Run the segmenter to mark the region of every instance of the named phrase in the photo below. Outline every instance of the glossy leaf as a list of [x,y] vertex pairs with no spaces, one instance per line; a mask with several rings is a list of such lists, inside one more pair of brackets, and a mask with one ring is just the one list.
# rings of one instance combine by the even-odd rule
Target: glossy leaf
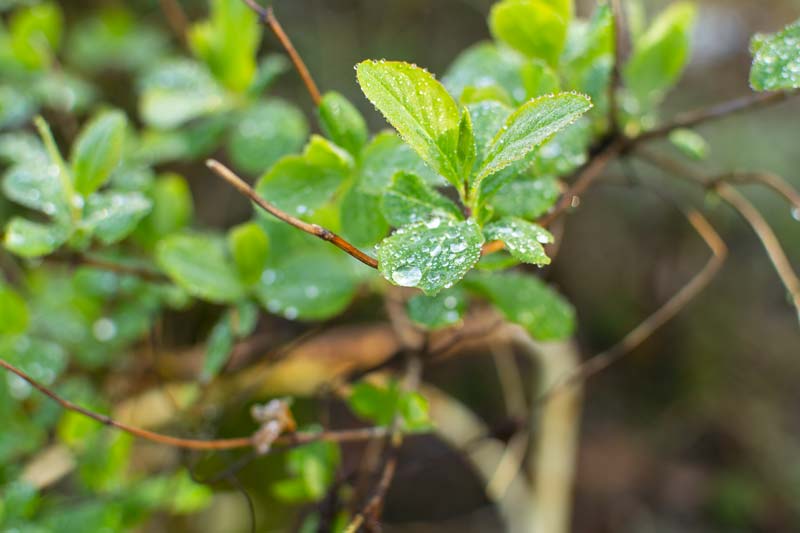
[[228,233],[228,246],[242,280],[247,284],[254,284],[260,277],[266,265],[269,249],[269,241],[267,235],[256,222],[248,222],[235,227]]
[[511,255],[520,261],[541,266],[549,264],[551,260],[546,253],[543,245],[552,243],[554,239],[551,233],[537,225],[516,217],[505,217],[484,227],[484,235],[487,241],[496,240],[502,241]]
[[448,288],[464,277],[479,259],[484,238],[477,224],[472,219],[462,222],[449,219],[435,218],[428,221],[405,226],[383,241],[378,248],[379,268],[384,277],[395,285],[421,288],[426,294],[434,295],[443,289]]
[[543,215],[556,203],[561,193],[558,180],[554,178],[545,177],[537,179],[524,178],[511,181],[502,186],[492,198],[490,202],[499,216],[514,216],[529,219],[534,219]]
[[100,188],[108,179],[121,158],[127,120],[123,113],[116,111],[100,113],[84,127],[74,144],[71,155],[72,172],[76,190],[83,195],[88,195]]
[[450,93],[458,99],[464,98],[464,91],[469,87],[478,89],[493,86],[500,87],[518,104],[526,100],[527,92],[523,78],[523,67],[529,61],[515,51],[505,47],[499,47],[492,43],[480,43],[465,50],[453,63],[443,78],[443,83]]
[[430,166],[458,188],[462,186],[458,162],[456,158],[460,115],[456,103],[434,76],[417,66],[401,62],[375,61],[364,61],[357,66],[358,80],[363,92],[401,136],[420,156]]
[[68,217],[69,209],[63,185],[62,169],[58,165],[40,159],[16,165],[7,171],[3,180],[3,191],[8,198],[22,205],[56,218],[63,219]]
[[689,59],[690,35],[696,14],[696,8],[692,3],[679,2],[671,5],[660,14],[635,44],[632,54],[623,71],[626,86],[643,106],[649,106],[655,103],[676,83]]
[[150,212],[140,225],[136,235],[149,244],[153,244],[159,239],[184,228],[192,218],[193,208],[192,196],[186,181],[181,175],[169,173],[159,177],[155,182],[149,195],[152,206]]
[[669,134],[669,139],[672,144],[685,155],[690,158],[701,161],[707,158],[710,149],[707,141],[699,134],[692,130],[680,128],[673,131]]
[[374,137],[364,150],[362,156],[359,180],[357,186],[364,191],[373,194],[382,194],[386,188],[391,185],[393,176],[400,171],[418,175],[427,183],[434,186],[445,184],[444,180],[428,167],[416,153],[393,132],[382,132]]
[[411,173],[398,172],[394,177],[392,184],[385,192],[381,201],[381,209],[388,222],[395,227],[399,227],[416,222],[441,218],[459,220],[464,219],[458,207],[451,201],[440,194],[428,185],[419,177]]
[[49,254],[59,248],[67,240],[68,232],[60,226],[36,223],[23,218],[15,217],[6,225],[4,243],[5,247],[14,254],[24,257],[37,257]]
[[561,296],[536,277],[519,273],[472,274],[465,283],[468,287],[490,300],[503,314],[508,320],[524,327],[535,339],[545,341],[566,339],[572,334],[575,324],[575,313],[573,307]]
[[466,310],[467,304],[464,292],[460,287],[454,287],[443,291],[435,296],[429,296],[422,294],[415,295],[407,302],[406,307],[409,318],[417,324],[429,330],[436,330],[453,325],[461,321]]
[[750,75],[750,84],[753,89],[759,91],[769,91],[800,88],[800,19],[778,33],[766,35],[758,34],[751,41],[751,52],[753,56],[753,62]]
[[537,98],[522,106],[509,117],[504,126],[494,139],[483,162],[476,180],[473,184],[473,190],[477,190],[483,178],[494,173],[523,158],[537,146],[541,144],[557,132],[570,124],[591,108],[590,100],[582,95],[569,93]]
[[323,133],[335,143],[344,148],[354,156],[358,156],[368,139],[368,131],[366,123],[360,112],[342,94],[335,92],[328,92],[323,97],[318,108],[320,123]]
[[385,237],[389,230],[389,225],[381,209],[381,197],[364,192],[355,184],[347,191],[342,199],[340,207],[340,216],[341,230],[344,237],[353,244],[360,247],[372,247]]
[[550,2],[546,0],[503,0],[493,6],[489,19],[490,28],[494,37],[530,57],[542,59],[552,66],[556,66],[566,40],[567,22],[563,12],[564,7],[561,2]]
[[302,113],[295,107],[287,102],[275,98],[264,102],[260,102],[242,111],[241,118],[231,134],[228,145],[231,157],[236,166],[247,173],[263,173],[282,157],[299,151],[308,137],[308,126]]
[[84,224],[102,243],[108,245],[120,241],[133,232],[139,222],[150,212],[152,205],[149,199],[139,192],[129,192],[125,193],[113,191],[102,193],[96,193],[89,196],[86,202],[84,217]]
[[199,234],[176,234],[167,237],[159,243],[156,249],[156,260],[161,268],[180,286],[194,296],[217,303],[235,302],[244,295],[244,289],[235,266],[229,259],[223,242],[215,238]]

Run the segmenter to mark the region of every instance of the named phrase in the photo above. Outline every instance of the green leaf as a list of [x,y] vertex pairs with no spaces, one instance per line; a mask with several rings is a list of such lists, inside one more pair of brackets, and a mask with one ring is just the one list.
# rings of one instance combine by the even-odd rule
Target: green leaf
[[308,126],[302,113],[295,107],[287,102],[276,99],[271,99],[264,102],[260,102],[244,110],[240,120],[231,134],[228,145],[231,157],[236,166],[247,173],[261,173],[268,169],[282,157],[300,150],[308,135]]
[[504,184],[491,199],[491,204],[499,216],[515,216],[530,219],[535,219],[546,213],[557,201],[561,193],[558,180],[554,178],[546,177],[537,179],[518,179]]
[[574,308],[561,296],[537,278],[519,273],[474,274],[466,279],[466,286],[487,298],[499,309],[508,320],[521,325],[536,339],[545,341],[566,339],[573,333],[575,322]]
[[490,28],[495,38],[530,57],[543,59],[552,66],[557,66],[560,55],[563,50],[566,39],[568,21],[564,16],[563,8],[562,2],[549,2],[545,0],[503,0],[493,6],[489,19]]
[[541,60],[532,60],[523,66],[521,73],[526,92],[526,95],[528,99],[550,94],[554,94],[560,90],[560,82],[557,74],[551,67]]
[[429,403],[426,398],[417,392],[407,392],[400,395],[399,402],[399,411],[405,430],[412,432],[429,430],[433,425],[430,415]]
[[[599,3],[596,8],[588,24],[576,24],[571,26],[565,51],[562,59],[565,82],[567,88],[588,94],[597,108],[595,112],[599,115],[605,112],[608,98],[608,85],[614,61],[614,31],[611,7],[606,3]],[[625,2],[626,7],[634,2]]]
[[399,391],[395,381],[391,381],[386,388],[377,386],[365,381],[360,381],[353,385],[350,395],[347,400],[348,405],[355,414],[362,418],[373,422],[379,426],[386,426],[390,425],[397,411],[398,395]]
[[487,85],[480,87],[466,86],[461,94],[460,101],[462,105],[467,105],[480,103],[486,101],[494,101],[506,105],[513,105],[512,99],[504,89],[498,85]]
[[464,108],[459,126],[459,135],[457,153],[457,157],[459,164],[460,172],[462,176],[470,176],[476,157],[476,142],[474,133],[472,120],[468,109]]
[[441,84],[428,72],[416,66],[401,62],[375,61],[364,61],[357,66],[357,76],[363,92],[401,136],[420,156],[430,166],[460,190],[464,190],[456,157],[460,116],[456,103]]
[[413,174],[402,172],[398,172],[394,177],[392,184],[385,192],[381,201],[381,209],[388,222],[395,227],[399,227],[416,222],[433,219],[439,217],[457,220],[462,220],[463,216],[457,206],[428,185],[419,177]]
[[217,323],[213,327],[206,343],[205,357],[203,361],[203,365],[199,379],[201,383],[207,383],[217,375],[224,366],[228,359],[234,344],[234,334],[231,323],[231,313],[225,312]]
[[63,188],[63,181],[59,174],[63,171],[58,165],[40,159],[16,165],[6,172],[3,183],[3,191],[8,198],[24,206],[41,212],[61,220],[68,218],[69,214],[69,208],[66,198],[66,193]]
[[701,135],[690,129],[680,128],[672,131],[669,135],[669,139],[672,144],[685,155],[690,158],[700,161],[705,160],[708,156],[709,150],[709,146],[707,142]]
[[266,265],[269,249],[269,241],[267,235],[256,222],[248,222],[232,228],[228,235],[228,246],[242,280],[249,285],[253,284],[258,281]]
[[114,169],[118,165],[121,158],[127,120],[124,114],[118,111],[108,111],[95,116],[82,130],[73,146],[71,160],[74,181],[76,190],[83,195],[88,195],[100,188],[108,179]]
[[364,192],[355,184],[347,191],[342,199],[340,207],[340,219],[342,235],[349,241],[359,247],[372,247],[385,237],[389,230],[389,225],[382,212],[381,205],[381,197]]
[[5,247],[13,253],[22,257],[36,257],[50,254],[61,246],[68,238],[68,231],[59,226],[36,223],[23,218],[15,217],[10,221],[6,227],[4,242]]
[[53,384],[66,367],[68,362],[68,357],[64,349],[60,345],[46,341],[23,335],[13,337],[7,337],[2,347],[3,358],[13,365],[27,373],[34,379],[46,385]]
[[460,287],[454,287],[443,291],[435,296],[429,296],[422,294],[415,295],[407,303],[406,307],[409,318],[417,324],[429,330],[436,330],[453,325],[461,321],[466,310],[467,304],[464,292]]
[[390,186],[394,175],[400,171],[406,172],[418,175],[428,184],[436,186],[446,183],[439,176],[426,165],[418,155],[393,132],[382,132],[375,136],[365,148],[362,154],[360,174],[357,186],[365,192],[378,195],[382,194],[386,188]]
[[[325,243],[320,242],[317,246],[310,248],[283,248],[281,257],[268,265],[255,289],[256,295],[263,306],[271,313],[282,314],[288,319],[315,320],[323,320],[339,314],[351,301],[355,295],[358,279],[352,263],[352,259]],[[273,243],[275,248],[279,248],[278,243]]]
[[213,237],[197,234],[175,234],[167,237],[158,244],[156,250],[156,260],[159,265],[177,284],[196,297],[216,303],[235,302],[243,297],[245,290],[239,279],[238,271],[227,256],[224,243]]
[[335,443],[318,441],[294,448],[287,453],[287,468],[293,477],[281,480],[273,484],[271,488],[273,493],[278,499],[290,503],[302,503],[319,500],[324,497],[333,481],[337,467],[341,461],[341,454],[339,448]]
[[19,10],[12,16],[9,25],[10,42],[13,53],[17,60],[30,68],[37,69],[46,67],[54,57],[60,41],[63,23],[63,16],[58,5],[50,2],[46,2]]
[[19,89],[8,85],[0,85],[0,128],[15,127],[24,123],[35,112],[37,105],[31,94],[26,93]]
[[22,333],[27,329],[29,320],[28,309],[26,303],[20,295],[10,287],[0,280],[0,335],[14,335]]
[[260,179],[256,187],[258,193],[279,208],[294,215],[309,216],[317,209],[327,202],[343,183],[351,171],[352,160],[348,154],[322,137],[314,136],[302,156],[287,156],[282,159]]
[[633,52],[623,71],[626,86],[644,108],[656,104],[670,88],[676,83],[689,59],[690,43],[690,36],[697,9],[692,3],[678,2],[671,5],[658,16],[648,29],[634,45]]
[[588,157],[588,150],[593,139],[592,124],[586,117],[582,118],[557,133],[532,154],[531,169],[534,176],[565,176],[572,172],[585,163]]
[[279,76],[291,69],[291,62],[284,56],[280,54],[268,54],[259,64],[258,71],[254,80],[248,91],[250,95],[257,97],[272,86]]
[[0,162],[6,163],[10,165],[27,164],[46,164],[48,161],[48,156],[43,144],[36,136],[27,132],[11,132],[0,135]]
[[142,93],[139,102],[139,110],[144,122],[150,126],[163,129],[175,128],[193,119],[223,110],[230,105],[224,92],[203,66],[195,62],[186,60],[174,60],[156,65],[142,80]]
[[336,144],[344,148],[357,158],[368,139],[368,130],[365,120],[358,110],[342,94],[335,92],[328,92],[323,97],[318,109],[320,123],[323,133]]
[[800,19],[776,34],[757,34],[751,41],[751,52],[753,56],[753,62],[750,74],[750,86],[757,91],[769,91],[800,88]]
[[256,75],[256,56],[261,36],[261,29],[255,12],[243,2],[236,0],[211,0],[211,19],[194,25],[188,33],[188,42],[195,55],[204,61],[213,74],[223,85],[236,92],[243,92],[249,88]]
[[512,112],[511,108],[497,101],[484,101],[477,103],[468,105],[467,108],[471,116],[476,146],[476,155],[475,168],[480,167],[485,159],[491,145],[492,141],[498,133]]
[[155,182],[149,194],[152,206],[150,212],[142,222],[137,230],[136,236],[151,245],[165,236],[183,229],[191,221],[193,210],[193,203],[191,193],[188,184],[182,176],[172,173],[168,173],[159,177]]
[[139,192],[129,192],[125,193],[113,191],[103,193],[95,193],[88,197],[84,213],[84,223],[94,235],[105,245],[109,245],[123,239],[133,232],[139,222],[150,212],[152,205],[149,199]]
[[501,170],[514,162],[522,159],[536,147],[544,142],[557,132],[570,124],[591,108],[591,103],[587,97],[572,93],[564,93],[557,95],[540,97],[529,102],[521,107],[508,118],[504,126],[494,139],[483,162],[476,179],[472,186],[473,190],[477,190],[482,179]]
[[450,93],[458,99],[463,99],[465,90],[469,87],[478,89],[496,86],[502,88],[518,104],[526,100],[527,93],[523,76],[523,66],[529,62],[525,58],[515,51],[504,47],[499,47],[491,43],[479,43],[462,52],[448,70],[443,79],[443,83]]
[[449,219],[435,218],[429,221],[418,223],[403,227],[382,242],[378,249],[379,268],[384,277],[395,285],[421,288],[426,294],[434,295],[443,289],[448,288],[464,277],[479,259],[484,239],[479,227],[472,219],[462,222]]
[[551,233],[537,225],[516,217],[505,217],[484,227],[484,236],[488,241],[495,240],[501,240],[513,257],[522,262],[543,266],[552,262],[546,253],[543,245],[552,243],[554,239]]

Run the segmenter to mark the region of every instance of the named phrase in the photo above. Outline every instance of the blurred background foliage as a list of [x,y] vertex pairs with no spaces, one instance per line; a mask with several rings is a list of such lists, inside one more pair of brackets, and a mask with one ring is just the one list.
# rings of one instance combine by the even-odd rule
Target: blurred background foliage
[[[753,233],[733,212],[645,165],[630,163],[612,167],[616,180],[596,186],[567,219],[558,258],[545,274],[577,307],[581,353],[589,355],[614,343],[669,296],[704,262],[707,252],[678,212],[629,178],[665,183],[686,201],[706,206],[732,252],[716,282],[676,319],[617,366],[587,383],[575,495],[575,532],[763,531],[786,532],[800,530],[800,421],[797,416],[800,337],[784,291]],[[314,112],[299,80],[282,57],[262,54],[265,64],[226,65],[226,47],[200,25],[191,34],[188,45],[211,66],[214,83],[193,70],[171,33],[158,1],[66,1],[36,14],[57,54],[7,41],[0,44],[0,65],[12,49],[25,67],[0,88],[0,123],[13,126],[40,111],[52,125],[61,146],[70,146],[95,101],[121,109],[138,125],[159,126],[131,159],[170,173],[153,181],[153,197],[162,194],[178,207],[153,213],[135,237],[141,246],[152,246],[163,228],[183,227],[193,215],[199,227],[229,228],[250,218],[250,206],[200,164],[160,163],[225,150],[241,172],[256,173],[305,143]],[[246,531],[250,524],[246,492],[255,505],[260,532],[295,528],[297,506],[318,496],[313,483],[300,487],[291,480],[305,462],[329,464],[349,460],[322,445],[248,462],[235,482],[219,474],[247,456],[233,453],[197,456],[144,444],[133,448],[129,437],[60,411],[13,379],[0,379],[0,524],[36,518],[25,531],[119,531],[134,523],[142,531]],[[59,342],[32,347],[33,339],[16,339],[12,351],[22,361],[27,353],[38,354],[30,373],[45,383],[57,382],[61,394],[103,412],[181,372],[181,350],[203,343],[220,318],[221,308],[209,305],[184,309],[187,294],[90,269],[77,269],[74,276],[43,276],[30,282],[31,326]],[[490,0],[277,0],[274,6],[321,88],[342,92],[364,112],[374,132],[385,124],[359,92],[352,66],[365,58],[403,59],[442,73],[462,49],[489,36],[486,22]],[[798,0],[700,0],[691,63],[677,90],[668,97],[663,116],[748,93],[749,43],[752,33],[777,31],[800,14]],[[466,462],[431,436],[407,445],[384,515],[387,531],[499,531],[500,521]],[[711,152],[702,166],[712,171],[763,169],[773,171],[800,187],[798,101],[701,127]],[[485,351],[477,350],[432,369],[425,378],[473,408],[493,428],[507,423],[492,364]],[[19,478],[24,458],[46,447],[46,428],[53,425],[79,466],[77,472],[39,494]],[[244,397],[220,404],[208,403],[179,429],[198,437],[241,435],[251,430]],[[767,191],[746,189],[781,237],[793,264],[800,264],[800,216]],[[141,104],[136,92],[173,83],[190,83],[198,100],[186,110],[203,112],[203,127],[175,136],[169,129],[197,116],[182,115],[182,99],[155,92]],[[235,139],[280,100],[280,139],[266,151]],[[301,423],[318,420],[322,413],[341,424],[354,422],[341,405],[324,400],[299,400],[293,408]],[[271,336],[265,348],[304,332],[308,326],[263,316],[257,330]],[[238,45],[280,54],[278,42],[268,33],[236,36]],[[11,13],[30,2],[0,1],[7,28],[28,24]],[[206,1],[182,1],[188,17],[194,22],[209,16]],[[375,311],[365,303],[337,321],[368,322]],[[200,390],[171,390],[178,409]],[[148,318],[164,308],[172,309],[152,329]],[[0,213],[5,220],[17,208],[0,199]],[[22,146],[0,146],[0,155],[19,154]],[[594,2],[578,2],[578,14],[589,15]],[[73,468],[52,456],[47,468]],[[143,337],[125,357],[117,350]],[[645,4],[651,14],[667,3],[654,1]],[[284,478],[282,489],[264,482]]]

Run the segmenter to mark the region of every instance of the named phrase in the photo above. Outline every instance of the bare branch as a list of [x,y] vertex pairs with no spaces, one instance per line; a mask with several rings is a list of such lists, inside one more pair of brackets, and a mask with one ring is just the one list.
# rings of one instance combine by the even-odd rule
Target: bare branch
[[309,234],[329,242],[370,267],[378,269],[378,261],[333,232],[316,224],[307,223],[277,208],[258,195],[250,185],[223,164],[212,159],[207,161],[207,166],[234,187],[242,194],[268,213],[285,222]]
[[743,217],[756,233],[767,253],[784,286],[789,293],[794,306],[800,317],[800,281],[794,271],[779,241],[771,227],[761,214],[750,201],[733,187],[724,183],[718,183],[715,188],[716,192]]
[[712,179],[707,183],[707,187],[712,188],[716,188],[718,184],[724,182],[745,184],[750,183],[759,184],[771,189],[786,199],[789,204],[796,210],[800,210],[800,193],[789,183],[778,175],[765,172],[734,172],[729,174],[725,174]]
[[275,16],[272,7],[265,8],[259,4],[254,0],[243,0],[250,8],[258,14],[262,23],[269,27],[278,39],[290,58],[296,70],[300,76],[314,104],[318,106],[321,101],[321,94],[307,67],[288,36]]
[[[108,416],[91,411],[76,404],[60,396],[49,388],[33,379],[31,376],[0,358],[0,366],[10,372],[29,383],[35,389],[60,405],[64,409],[84,416],[104,425],[118,429],[134,436],[156,443],[180,448],[196,450],[225,450],[255,447],[255,436],[228,439],[208,440],[185,439],[161,434],[117,421]],[[275,440],[274,444],[286,446],[293,446],[317,441],[340,442],[350,442],[367,440],[383,436],[388,433],[384,427],[370,427],[349,430],[314,432],[303,432],[291,433],[282,435]]]
[[738,113],[752,110],[780,103],[800,94],[797,90],[788,92],[756,93],[700,109],[679,114],[671,121],[657,128],[644,132],[631,141],[634,144],[653,139],[664,137],[676,129],[689,128]]
[[172,31],[182,44],[186,45],[187,41],[187,36],[189,25],[188,19],[178,0],[159,0],[159,4],[169,26]]

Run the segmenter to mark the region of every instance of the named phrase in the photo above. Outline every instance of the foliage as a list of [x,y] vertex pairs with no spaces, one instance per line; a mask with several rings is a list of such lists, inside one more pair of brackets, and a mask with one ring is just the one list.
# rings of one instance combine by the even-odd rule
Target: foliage
[[[555,238],[541,218],[554,210],[566,179],[608,141],[608,133],[618,122],[629,137],[654,127],[664,96],[676,85],[689,59],[696,7],[683,1],[670,5],[648,25],[631,19],[632,54],[619,71],[624,85],[613,88],[614,28],[611,7],[600,1],[589,20],[578,19],[569,0],[501,0],[493,6],[487,23],[495,41],[478,43],[461,53],[439,81],[430,71],[403,61],[367,60],[356,65],[356,79],[367,100],[354,103],[338,92],[325,92],[315,109],[317,135],[298,106],[265,93],[290,64],[282,55],[260,53],[263,29],[257,15],[241,0],[211,0],[208,18],[192,24],[186,36],[188,52],[180,53],[161,29],[141,22],[122,6],[101,10],[67,29],[61,7],[52,1],[19,6],[0,28],[0,160],[3,166],[3,250],[20,274],[0,279],[0,346],[3,358],[44,384],[102,413],[113,410],[94,376],[124,367],[126,357],[171,315],[194,306],[207,312],[202,363],[195,380],[207,386],[226,370],[237,342],[250,340],[264,314],[305,323],[348,319],[344,312],[368,297],[384,298],[396,286],[418,289],[403,301],[409,320],[424,332],[456,327],[477,307],[489,307],[540,341],[569,340],[576,327],[575,309],[532,268],[549,265]],[[15,375],[0,378],[0,523],[4,528],[31,531],[131,530],[154,512],[195,513],[209,504],[212,492],[183,471],[141,475],[132,468],[132,438],[56,408]],[[340,235],[378,260],[374,271],[327,243],[261,212],[224,231],[195,221],[191,185],[198,162],[210,154],[228,159],[238,171],[255,176],[255,193],[290,217]],[[338,443],[313,441],[283,454],[283,477],[269,481],[275,498],[294,504],[320,501],[336,481],[343,455]],[[380,385],[364,379],[352,386],[345,403],[360,420],[385,428],[397,424],[403,433],[432,429],[427,398],[391,380]],[[800,88],[800,22],[778,33],[754,37],[751,85],[756,91]],[[24,464],[51,442],[59,442],[75,465],[69,477],[81,499],[76,505],[48,496],[21,477]],[[117,69],[136,90],[135,105],[125,109],[103,85],[107,69]],[[704,159],[708,146],[694,130],[675,129],[669,139],[689,157]],[[371,133],[360,110],[368,100],[394,129]],[[177,172],[192,167],[192,181]]]

